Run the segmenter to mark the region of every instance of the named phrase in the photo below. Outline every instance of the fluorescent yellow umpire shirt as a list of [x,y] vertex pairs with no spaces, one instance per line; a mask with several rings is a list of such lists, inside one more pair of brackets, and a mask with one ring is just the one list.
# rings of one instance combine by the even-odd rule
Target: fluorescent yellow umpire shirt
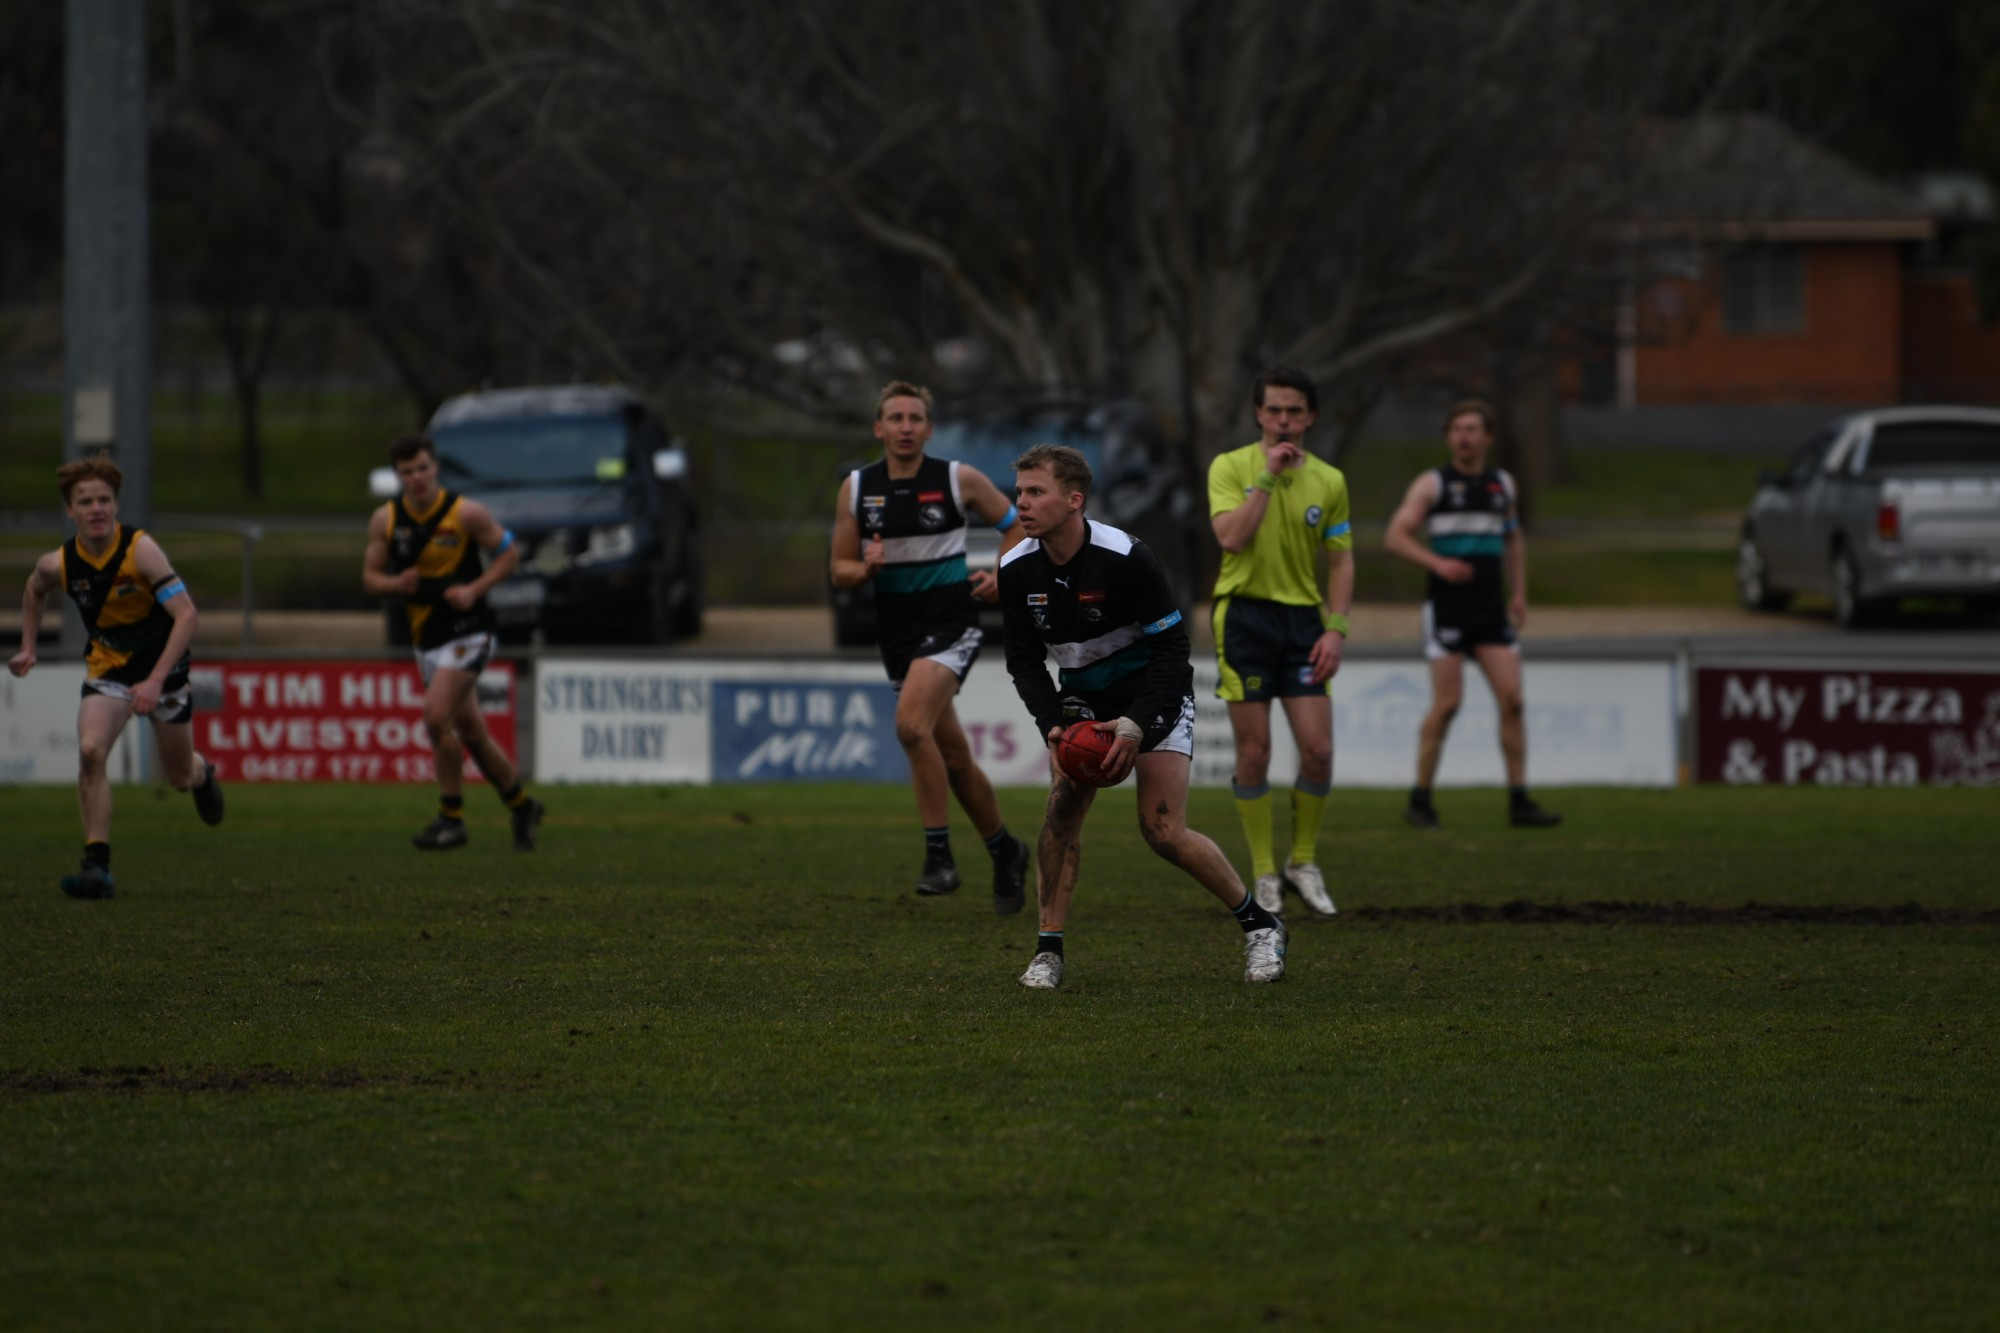
[[[1318,574],[1318,549],[1350,550],[1353,543],[1345,476],[1336,468],[1308,452],[1302,465],[1279,474],[1264,517],[1250,543],[1240,552],[1224,552],[1214,595],[1217,600],[1232,596],[1260,599],[1291,605],[1318,607],[1322,600]],[[1243,505],[1256,477],[1268,469],[1258,442],[1215,457],[1208,474],[1211,517]]]

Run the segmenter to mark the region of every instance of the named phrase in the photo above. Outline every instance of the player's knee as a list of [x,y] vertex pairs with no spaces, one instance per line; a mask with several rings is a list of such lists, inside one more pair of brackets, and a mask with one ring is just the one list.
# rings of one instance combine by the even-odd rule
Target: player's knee
[[1162,857],[1174,861],[1178,860],[1177,848],[1184,826],[1182,821],[1170,815],[1154,812],[1141,814],[1139,822],[1142,837],[1149,848]]
[[1268,769],[1270,757],[1269,743],[1251,742],[1238,745],[1234,776],[1238,785],[1254,785],[1262,780]]
[[80,777],[96,777],[103,773],[108,762],[110,745],[101,742],[87,741],[79,745],[79,763]]
[[896,735],[901,746],[906,750],[918,749],[932,742],[934,738],[934,728],[920,719],[906,719],[898,717],[895,724]]
[[1519,691],[1501,695],[1496,700],[1496,706],[1503,722],[1513,723],[1520,720],[1524,713],[1524,697]]
[[1329,770],[1332,762],[1332,747],[1330,739],[1314,736],[1299,739],[1299,758],[1301,769],[1313,774],[1319,774]]
[[1442,702],[1434,704],[1430,715],[1433,725],[1442,728],[1450,727],[1459,710],[1459,704],[1455,700],[1448,703]]

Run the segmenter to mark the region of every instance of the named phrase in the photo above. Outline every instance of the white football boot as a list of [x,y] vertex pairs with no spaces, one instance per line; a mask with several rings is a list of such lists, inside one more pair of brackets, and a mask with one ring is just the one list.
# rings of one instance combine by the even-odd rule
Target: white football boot
[[1063,978],[1064,960],[1062,955],[1049,952],[1038,952],[1019,979],[1019,984],[1025,988],[1053,990],[1059,987]]
[[1284,906],[1283,895],[1285,880],[1283,876],[1275,874],[1257,876],[1254,885],[1254,895],[1258,905],[1274,915],[1281,914]]
[[1269,983],[1281,980],[1284,975],[1287,932],[1282,922],[1278,926],[1249,931],[1244,936],[1245,958],[1244,980],[1248,983]]
[[1317,916],[1328,919],[1337,915],[1337,909],[1328,892],[1322,872],[1315,864],[1288,861],[1283,876]]

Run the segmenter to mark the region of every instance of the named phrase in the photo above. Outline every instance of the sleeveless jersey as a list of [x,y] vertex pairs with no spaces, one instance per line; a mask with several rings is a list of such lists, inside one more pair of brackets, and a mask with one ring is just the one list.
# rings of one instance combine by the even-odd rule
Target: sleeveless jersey
[[1494,467],[1468,476],[1447,465],[1438,468],[1439,492],[1426,518],[1429,543],[1434,553],[1468,562],[1475,572],[1471,582],[1456,585],[1431,574],[1428,579],[1427,597],[1442,613],[1504,612],[1505,595],[1502,558],[1508,534],[1516,528],[1514,482],[1506,471]]
[[966,522],[960,488],[958,463],[925,456],[913,478],[890,479],[886,458],[851,473],[850,506],[859,524],[864,544],[879,534],[884,540],[885,563],[874,579],[879,622],[879,640],[886,661],[894,651],[946,630],[967,630],[977,625],[977,608],[970,591],[966,558]]
[[[1320,602],[1318,551],[1322,548],[1345,551],[1353,546],[1348,493],[1343,473],[1310,453],[1301,466],[1278,475],[1264,518],[1248,546],[1240,552],[1224,552],[1214,597],[1241,596],[1300,606],[1317,606]],[[1218,455],[1209,468],[1209,497],[1211,517],[1243,505],[1257,476],[1267,471],[1262,449],[1256,443]]]
[[459,494],[442,490],[427,516],[421,519],[409,512],[401,496],[391,502],[390,571],[397,574],[414,567],[419,573],[419,589],[403,599],[413,645],[420,650],[435,649],[464,636],[493,630],[497,620],[483,598],[461,612],[442,599],[446,588],[479,578],[484,562],[477,543],[463,526]]
[[75,604],[89,634],[85,657],[88,677],[132,686],[145,681],[157,664],[174,622],[156,599],[156,590],[176,580],[171,573],[151,585],[138,570],[134,548],[143,531],[119,525],[115,547],[101,562],[93,561],[71,536],[61,547],[62,574],[68,596]]

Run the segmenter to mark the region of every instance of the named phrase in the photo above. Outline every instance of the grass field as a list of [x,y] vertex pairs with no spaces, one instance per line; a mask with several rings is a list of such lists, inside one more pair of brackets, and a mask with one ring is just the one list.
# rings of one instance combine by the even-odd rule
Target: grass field
[[[430,812],[423,788],[235,787],[220,831],[169,793],[119,792],[115,902],[71,903],[54,886],[77,850],[70,792],[0,787],[0,1198],[0,1327],[964,1327],[1735,1328],[1989,1328],[2000,1303],[2000,1047],[1990,791],[1547,791],[1570,823],[1549,835],[1505,831],[1495,793],[1445,793],[1441,834],[1404,830],[1391,792],[1339,792],[1323,844],[1342,919],[1296,922],[1285,982],[1244,987],[1234,923],[1141,848],[1125,793],[1108,793],[1090,831],[1063,992],[1020,991],[1034,923],[989,915],[982,871],[953,899],[910,895],[918,851],[907,792],[886,787],[553,789],[540,852],[511,854],[497,805],[473,793],[471,848],[429,859],[404,841]],[[1197,793],[1193,819],[1241,856],[1226,794]],[[1005,793],[1015,828],[1038,823],[1034,793]]]

